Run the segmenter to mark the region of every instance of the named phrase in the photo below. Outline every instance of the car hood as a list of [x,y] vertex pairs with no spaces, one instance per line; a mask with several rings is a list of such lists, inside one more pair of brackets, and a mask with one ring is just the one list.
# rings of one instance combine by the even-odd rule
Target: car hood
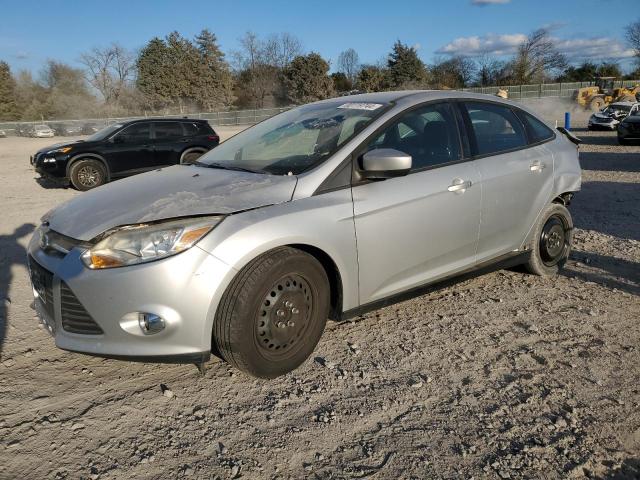
[[51,210],[42,218],[43,222],[48,222],[51,229],[64,235],[83,241],[88,241],[109,229],[120,226],[188,216],[224,214],[290,201],[297,182],[297,176],[279,176],[191,166],[178,165],[123,179],[81,194]]
[[64,142],[58,143],[51,145],[48,146],[37,151],[36,154],[39,154],[48,152],[52,150],[60,148],[69,146],[73,146],[80,143],[88,145],[90,144],[81,140],[76,140],[78,141]]
[[592,117],[595,118],[603,120],[608,120],[615,119],[612,115],[597,113],[595,114],[593,114]]

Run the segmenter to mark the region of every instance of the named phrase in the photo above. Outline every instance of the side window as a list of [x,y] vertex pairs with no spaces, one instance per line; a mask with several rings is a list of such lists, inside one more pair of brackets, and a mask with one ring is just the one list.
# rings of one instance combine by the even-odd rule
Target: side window
[[392,148],[408,154],[412,156],[412,170],[418,170],[424,168],[437,166],[457,161],[461,158],[460,143],[455,117],[449,103],[438,103],[424,106],[406,113],[377,136],[368,146],[367,150],[382,148]]
[[553,130],[545,124],[533,116],[523,111],[518,110],[518,114],[525,124],[528,130],[530,141],[532,143],[538,143],[553,138],[554,134]]
[[194,136],[198,135],[199,130],[197,125],[194,123],[183,123],[184,128],[187,136]]
[[117,135],[118,141],[123,143],[134,144],[138,144],[146,142],[150,140],[150,123],[137,123],[126,128],[121,132]]
[[184,136],[184,133],[180,122],[156,122],[154,126],[155,126],[155,136],[156,140],[165,140],[169,139],[180,138]]
[[478,155],[491,154],[526,146],[527,140],[522,123],[511,109],[502,105],[482,102],[464,102],[465,106],[471,122],[476,141]]

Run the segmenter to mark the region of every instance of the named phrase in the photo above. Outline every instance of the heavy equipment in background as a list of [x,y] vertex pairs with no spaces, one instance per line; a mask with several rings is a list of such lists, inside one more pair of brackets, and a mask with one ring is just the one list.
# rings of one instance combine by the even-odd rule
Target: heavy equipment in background
[[574,98],[578,104],[595,112],[599,111],[607,105],[613,102],[622,102],[627,101],[634,102],[640,100],[640,85],[636,85],[632,88],[622,87],[614,88],[615,77],[596,77],[593,86],[579,88],[575,93]]

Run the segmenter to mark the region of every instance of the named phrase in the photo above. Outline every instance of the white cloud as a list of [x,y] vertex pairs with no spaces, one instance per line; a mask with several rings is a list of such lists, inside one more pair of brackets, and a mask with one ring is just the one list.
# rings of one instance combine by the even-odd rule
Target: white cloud
[[[478,56],[484,54],[495,56],[504,56],[514,54],[521,43],[526,40],[527,35],[520,33],[515,34],[489,34],[481,36],[459,37],[438,49],[435,53],[449,55]],[[577,61],[590,60],[596,60],[621,59],[633,57],[634,53],[632,49],[625,47],[621,41],[607,37],[564,39],[553,37],[552,39],[557,49],[567,55],[569,62],[573,63]]]
[[599,38],[559,40],[555,38],[555,45],[558,50],[566,54],[570,62],[577,60],[594,59],[592,60],[607,59],[620,59],[633,57],[634,53],[633,49],[628,48],[619,41],[611,38],[599,37]]
[[454,55],[477,56],[486,53],[497,56],[508,55],[515,53],[519,44],[521,44],[528,37],[524,34],[489,34],[481,36],[460,37],[438,49],[435,53]]
[[511,0],[471,0],[471,5],[483,6],[495,4],[505,4],[510,3]]

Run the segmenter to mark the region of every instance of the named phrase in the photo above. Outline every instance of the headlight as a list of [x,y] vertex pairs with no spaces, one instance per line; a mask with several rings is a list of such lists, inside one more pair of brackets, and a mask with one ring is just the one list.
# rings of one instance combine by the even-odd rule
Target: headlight
[[121,227],[109,232],[95,245],[83,253],[81,258],[86,266],[92,269],[98,269],[111,268],[144,263],[174,255],[188,249],[194,245],[220,222],[223,217],[203,217],[170,221],[156,224],[140,224]]
[[63,147],[53,150],[49,151],[48,154],[63,153],[63,154],[67,153],[72,150],[72,147],[68,146],[69,147]]

